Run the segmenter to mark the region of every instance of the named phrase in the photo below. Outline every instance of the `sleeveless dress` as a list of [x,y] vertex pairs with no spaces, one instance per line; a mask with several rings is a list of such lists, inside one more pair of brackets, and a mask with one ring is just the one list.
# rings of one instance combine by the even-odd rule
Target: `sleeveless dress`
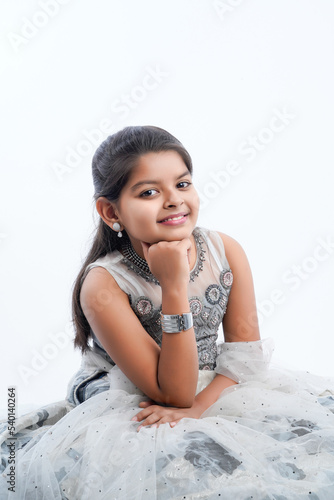
[[[224,390],[214,404],[207,409],[199,419],[183,418],[173,429],[166,423],[157,428],[144,427],[137,433],[138,424],[130,419],[140,411],[138,404],[147,398],[118,368],[93,333],[91,350],[83,356],[81,367],[69,383],[66,399],[18,418],[15,424],[16,436],[10,436],[7,422],[0,423],[1,451],[0,499],[69,500],[133,500],[216,499],[237,500],[334,500],[334,380],[275,367],[270,363],[273,347],[272,340],[229,343],[219,342],[218,330],[226,310],[234,277],[226,258],[223,243],[217,232],[197,226],[194,231],[198,259],[190,274],[188,293],[190,307],[193,314],[199,361],[198,393],[204,389],[219,372],[239,383]],[[131,307],[148,333],[160,345],[162,335],[160,319],[161,303],[161,287],[140,258],[115,251],[87,266],[86,273],[93,267],[102,266],[110,272],[120,287],[128,296]],[[16,452],[15,486],[11,487],[10,452],[15,443]],[[108,300],[101,291],[100,302]]]

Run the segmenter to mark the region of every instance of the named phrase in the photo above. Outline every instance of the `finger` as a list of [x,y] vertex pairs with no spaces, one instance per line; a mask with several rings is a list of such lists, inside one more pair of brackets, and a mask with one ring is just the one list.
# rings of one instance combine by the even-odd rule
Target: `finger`
[[151,414],[151,415],[141,422],[137,429],[137,432],[139,432],[142,427],[152,426],[153,425],[158,423],[159,422],[160,424],[160,418],[159,416],[155,414]]
[[140,241],[142,246],[142,248],[144,255],[145,260],[147,260],[148,254],[148,249],[149,249],[151,245],[143,241]]
[[133,417],[132,416],[131,421],[140,422],[146,418],[146,413],[145,415],[142,411],[140,412]]
[[181,418],[177,419],[176,419],[171,422],[170,423],[170,427],[175,427],[177,424],[178,423],[180,422]]
[[144,401],[139,403],[139,407],[144,408],[146,408],[155,404],[153,401],[149,400],[150,401]]
[[192,244],[190,239],[188,238],[182,239],[179,243],[184,251],[185,251],[188,261],[189,265],[190,265],[191,260]]
[[174,427],[181,419],[176,417],[175,413],[162,416],[156,413],[152,413],[147,419],[143,421],[137,429],[138,432],[142,427],[146,426],[150,426],[152,428],[157,428],[161,425],[167,423],[169,423],[170,427]]
[[139,422],[143,420],[149,416],[149,415],[153,414],[156,409],[153,404],[138,413],[130,420],[134,421],[138,421]]
[[185,238],[181,240],[180,240],[178,244],[182,246],[183,247],[188,250],[191,249],[192,245],[191,240],[190,238]]
[[188,263],[190,267],[191,261],[191,255],[192,249],[190,248],[187,249],[187,253]]
[[159,419],[159,424],[170,423],[175,421],[175,415],[166,415]]

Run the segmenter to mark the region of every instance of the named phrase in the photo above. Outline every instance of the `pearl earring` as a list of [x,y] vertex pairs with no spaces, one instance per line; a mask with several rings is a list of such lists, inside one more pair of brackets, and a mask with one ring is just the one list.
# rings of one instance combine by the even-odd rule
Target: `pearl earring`
[[118,237],[122,237],[123,236],[121,231],[120,230],[121,228],[120,224],[116,222],[116,223],[113,224],[113,229],[116,231],[118,231]]

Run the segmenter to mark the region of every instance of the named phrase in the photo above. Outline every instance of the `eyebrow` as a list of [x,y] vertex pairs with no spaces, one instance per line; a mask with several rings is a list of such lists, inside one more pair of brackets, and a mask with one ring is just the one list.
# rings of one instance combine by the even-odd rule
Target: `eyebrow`
[[[133,192],[139,187],[143,185],[150,184],[159,184],[160,181],[158,180],[143,180],[145,181],[141,181],[133,185],[130,189]],[[176,180],[178,180],[183,177],[189,174],[190,175],[191,175],[188,169],[187,170],[177,177]]]

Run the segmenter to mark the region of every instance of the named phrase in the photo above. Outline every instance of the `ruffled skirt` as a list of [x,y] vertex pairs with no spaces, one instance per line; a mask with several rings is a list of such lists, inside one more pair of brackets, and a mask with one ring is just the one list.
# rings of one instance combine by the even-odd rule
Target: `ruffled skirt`
[[[9,465],[0,476],[0,498],[60,500],[140,500],[204,499],[245,500],[334,500],[334,381],[305,373],[271,369],[252,380],[224,390],[217,401],[198,419],[183,418],[173,429],[166,423],[157,428],[143,428],[137,433],[138,424],[130,420],[139,411],[138,404],[146,398],[125,376],[116,366],[107,373],[111,388],[100,393],[73,408],[65,402],[57,408],[59,419],[53,418],[49,408],[26,417],[29,427],[20,430],[17,439],[15,494],[9,490]],[[202,390],[215,376],[214,371],[200,371],[198,391]],[[45,411],[49,417],[40,428],[37,421]],[[8,436],[3,442],[3,450],[8,442]]]

